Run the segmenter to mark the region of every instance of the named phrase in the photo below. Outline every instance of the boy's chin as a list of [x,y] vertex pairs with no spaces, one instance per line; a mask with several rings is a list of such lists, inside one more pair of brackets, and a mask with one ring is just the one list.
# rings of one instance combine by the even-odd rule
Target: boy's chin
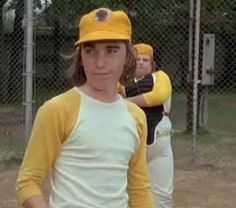
[[110,82],[106,82],[104,79],[103,81],[99,81],[99,82],[93,84],[93,87],[97,90],[99,91],[111,89],[112,87]]

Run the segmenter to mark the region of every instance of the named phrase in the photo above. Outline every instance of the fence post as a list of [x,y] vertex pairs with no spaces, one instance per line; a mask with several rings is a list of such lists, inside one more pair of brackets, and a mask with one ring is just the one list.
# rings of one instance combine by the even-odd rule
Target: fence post
[[25,90],[24,88],[25,98],[24,102],[25,110],[25,143],[27,144],[31,132],[33,119],[33,1],[31,0],[25,0],[26,11],[25,28],[25,38],[26,36],[25,45],[26,54],[25,57],[25,62],[26,66],[25,71]]
[[193,93],[193,65],[194,47],[194,0],[190,0],[190,4],[189,8],[190,12],[189,17],[189,34],[188,57],[188,63],[187,82],[187,101],[186,105],[187,105],[186,124],[186,132],[190,134],[191,132],[192,134],[192,127],[193,127],[192,123],[193,117],[192,119],[193,114],[192,109],[193,111],[193,106],[192,108],[193,102],[192,103]]
[[197,141],[197,131],[198,125],[197,127],[198,122],[198,118],[197,120],[198,114],[198,88],[199,80],[198,76],[199,68],[199,55],[200,35],[200,28],[201,0],[195,0],[194,3],[194,7],[195,11],[194,20],[195,29],[194,38],[194,47],[193,66],[193,123],[192,134],[193,138],[192,147],[192,160],[195,160],[196,158],[197,144],[196,139]]

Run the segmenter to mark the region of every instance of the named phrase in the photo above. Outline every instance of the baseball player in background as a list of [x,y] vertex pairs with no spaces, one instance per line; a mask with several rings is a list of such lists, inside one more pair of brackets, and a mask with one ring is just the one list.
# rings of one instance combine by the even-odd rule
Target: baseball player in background
[[167,74],[163,70],[159,69],[156,70],[153,58],[153,47],[147,44],[142,43],[134,45],[138,52],[136,74],[132,84],[126,85],[127,86],[118,85],[118,91],[130,101],[134,102],[142,108],[146,114],[148,126],[147,153],[147,159],[148,169],[150,177],[153,195],[154,196],[156,208],[172,208],[173,176],[174,178],[173,156],[171,144],[171,134],[172,126],[168,116],[171,105],[171,95],[172,91],[171,82]]

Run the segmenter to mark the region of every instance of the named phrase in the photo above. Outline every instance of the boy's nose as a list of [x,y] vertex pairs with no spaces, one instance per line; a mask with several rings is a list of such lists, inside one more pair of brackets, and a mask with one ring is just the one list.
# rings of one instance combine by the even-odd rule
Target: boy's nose
[[96,66],[99,68],[104,68],[106,65],[106,59],[103,53],[98,53],[96,59]]

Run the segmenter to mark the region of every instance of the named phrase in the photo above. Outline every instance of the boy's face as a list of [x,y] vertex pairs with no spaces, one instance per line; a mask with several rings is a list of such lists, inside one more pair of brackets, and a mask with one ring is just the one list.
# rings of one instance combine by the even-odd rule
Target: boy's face
[[85,43],[81,45],[81,49],[82,65],[83,65],[85,74],[87,79],[86,84],[91,86],[99,90],[103,90],[116,88],[117,83],[123,72],[124,66],[126,62],[126,55],[127,51],[125,43],[122,41],[101,41],[97,42],[91,42]]
[[140,78],[144,76],[149,73],[151,73],[152,69],[152,60],[150,56],[148,55],[138,55],[137,60],[136,72],[135,76],[136,78]]

